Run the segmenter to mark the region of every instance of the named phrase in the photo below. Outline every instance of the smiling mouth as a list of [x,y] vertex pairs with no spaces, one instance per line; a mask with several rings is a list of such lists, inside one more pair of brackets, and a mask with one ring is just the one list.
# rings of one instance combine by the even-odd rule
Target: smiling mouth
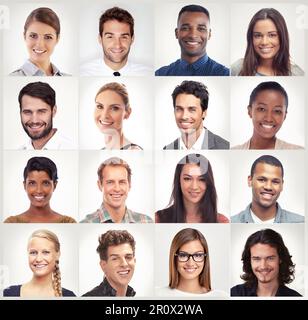
[[273,193],[265,192],[261,192],[262,199],[263,198],[266,200],[271,200],[274,196],[274,194]]
[[259,48],[260,52],[265,54],[270,53],[273,51],[273,47],[267,47],[265,48]]
[[186,40],[188,41],[184,41],[184,42],[187,46],[196,47],[194,46],[198,46],[202,43],[198,41]]
[[34,264],[34,267],[38,269],[41,269],[46,267],[48,265],[46,264]]
[[117,273],[122,277],[126,277],[130,272],[130,270],[124,270],[122,271],[118,271]]
[[37,123],[33,124],[35,123],[29,123],[31,124],[27,124],[27,127],[31,129],[32,130],[38,130],[45,126],[45,123]]
[[99,123],[103,126],[110,126],[114,123],[112,122],[108,122],[100,120],[99,119]]
[[189,273],[193,273],[198,269],[193,267],[191,268],[184,268],[185,272]]
[[47,52],[47,50],[45,50],[33,49],[33,52],[37,54],[42,54]]

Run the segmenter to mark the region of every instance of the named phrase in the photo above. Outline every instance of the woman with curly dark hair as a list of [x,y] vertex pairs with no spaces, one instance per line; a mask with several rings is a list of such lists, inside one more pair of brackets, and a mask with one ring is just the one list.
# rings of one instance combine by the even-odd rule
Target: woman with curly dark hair
[[302,296],[298,292],[285,286],[294,280],[295,265],[292,261],[292,257],[284,243],[280,234],[271,229],[264,229],[254,233],[248,237],[242,254],[243,268],[244,273],[240,276],[246,283],[234,286],[231,290],[231,296]]

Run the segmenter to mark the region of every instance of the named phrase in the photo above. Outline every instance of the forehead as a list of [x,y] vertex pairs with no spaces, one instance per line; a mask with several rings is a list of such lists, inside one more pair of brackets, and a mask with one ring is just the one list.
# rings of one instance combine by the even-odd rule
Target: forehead
[[204,253],[204,249],[200,241],[201,240],[192,240],[182,245],[179,249],[180,251],[184,251],[190,253],[198,252],[203,251]]
[[109,20],[103,23],[103,33],[107,33],[122,34],[127,34],[131,35],[130,29],[130,25],[128,23],[124,22],[120,22],[114,19],[113,20]]
[[32,21],[29,25],[26,31],[27,32],[31,32],[39,34],[55,34],[56,36],[56,30],[51,26],[47,24],[37,21]]
[[277,178],[282,179],[282,172],[281,168],[276,166],[265,163],[258,163],[255,168],[254,176],[270,176],[273,178]]
[[200,98],[197,97],[192,94],[180,93],[182,94],[178,94],[175,100],[176,107],[177,106],[188,107],[195,106],[193,107],[198,107],[202,109],[201,104]]
[[202,175],[201,169],[199,165],[195,164],[185,164],[183,167],[181,174],[182,175],[186,174],[192,176],[198,176]]
[[50,178],[47,172],[45,171],[40,170],[40,171],[35,170],[33,171],[28,172],[27,179],[31,180],[38,179],[38,180],[41,179],[45,179],[43,180],[47,179],[50,180]]
[[267,31],[265,32],[273,31],[277,31],[277,29],[275,23],[270,19],[264,19],[262,20],[258,20],[255,24],[253,30],[254,32],[258,32]]
[[51,241],[45,238],[36,237],[32,237],[34,238],[31,238],[28,245],[28,249],[37,249],[35,250],[43,249],[47,249],[54,250],[55,248],[54,243]]
[[50,109],[51,111],[51,106],[46,103],[46,102],[39,98],[30,96],[28,95],[23,95],[21,101],[21,108],[23,109],[25,108],[30,109],[34,111],[35,110],[44,108],[45,109]]
[[268,244],[256,243],[258,244],[253,245],[250,249],[251,256],[261,256],[259,257],[265,256],[263,257],[270,256],[278,256],[277,249],[273,247]]
[[286,106],[286,101],[285,97],[281,92],[276,90],[267,89],[259,92],[256,96],[253,102],[253,104],[256,103],[264,103],[276,105]]
[[205,13],[201,12],[194,12],[184,11],[179,18],[178,23],[179,26],[183,24],[194,24],[209,25],[209,19],[207,15]]
[[102,172],[103,180],[124,180],[128,180],[128,173],[125,167],[124,167],[120,165],[109,165],[105,166]]
[[120,255],[133,254],[133,250],[132,246],[128,243],[124,243],[117,245],[109,246],[107,250],[107,257],[109,257],[112,255]]
[[120,95],[116,92],[113,90],[105,90],[103,91],[97,95],[96,100],[96,102],[104,103],[123,104],[124,102],[121,95]]

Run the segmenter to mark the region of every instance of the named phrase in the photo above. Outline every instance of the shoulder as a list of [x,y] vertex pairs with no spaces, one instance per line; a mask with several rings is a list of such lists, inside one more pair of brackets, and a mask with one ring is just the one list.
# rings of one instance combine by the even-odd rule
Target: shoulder
[[237,214],[233,216],[231,216],[231,223],[243,223],[248,222],[246,217],[247,213],[247,207],[246,209]]
[[167,150],[172,150],[179,149],[179,138],[176,139],[172,142],[169,144],[163,147],[165,148],[162,149]]
[[276,295],[277,296],[303,296],[300,293],[284,285],[280,287],[279,288],[279,289]]
[[224,215],[220,213],[217,213],[217,222],[220,223],[228,223],[230,222],[228,218]]
[[304,149],[303,147],[295,144],[289,143],[280,139],[277,138],[276,140],[275,149]]
[[281,211],[282,213],[281,222],[290,223],[304,223],[305,221],[304,215],[303,217],[302,215],[283,209]]
[[10,73],[9,76],[26,76],[26,75],[22,68],[20,68]]
[[135,222],[140,223],[153,223],[153,219],[147,215],[130,210],[131,213]]
[[81,76],[89,76],[102,75],[102,73],[101,69],[104,64],[102,59],[96,58],[98,59],[93,59],[88,61],[84,63],[80,66],[79,72]]
[[14,285],[9,287],[5,289],[4,288],[3,295],[3,296],[8,297],[13,296],[11,297],[16,296],[14,297],[20,296],[20,291],[21,285]]
[[27,221],[23,218],[23,214],[18,214],[20,215],[10,216],[4,220],[4,223],[26,223]]
[[152,68],[148,66],[143,64],[130,61],[128,61],[128,65],[129,73],[128,75],[134,76],[134,75],[138,76],[153,75],[153,70]]
[[173,75],[172,73],[174,68],[180,63],[180,59],[179,59],[174,62],[168,65],[169,66],[164,66],[155,71],[155,76],[164,76]]
[[82,295],[83,296],[104,296],[105,294],[105,289],[103,285],[101,284],[97,286],[91,290]]
[[245,296],[249,295],[247,293],[247,288],[245,284],[240,284],[238,285],[237,285],[231,288],[231,296]]
[[230,74],[230,69],[225,66],[217,62],[209,57],[208,58],[208,62],[207,60],[206,65],[210,67],[211,70],[210,71],[208,75],[217,76],[229,76]]
[[211,147],[209,142],[209,148],[214,149],[229,149],[230,147],[230,143],[226,140],[218,135],[208,130],[208,138],[209,140],[212,139],[214,143]]
[[297,64],[293,63],[291,63],[291,76],[304,76],[305,73],[304,72]]
[[67,290],[69,289],[62,288],[62,295],[65,296],[76,296],[73,291]]
[[238,76],[242,68],[243,62],[244,59],[242,58],[234,62],[231,66],[231,76]]
[[82,220],[81,219],[80,223],[89,223],[100,222],[99,214],[99,210],[96,211],[96,212],[85,215],[87,216]]
[[231,147],[231,149],[236,150],[248,150],[250,145],[250,140],[246,141],[245,143]]
[[165,209],[159,210],[155,213],[155,222],[158,223],[162,223],[177,222],[173,220],[174,207],[172,206],[169,207]]
[[129,143],[131,144],[126,145],[120,149],[124,150],[142,150],[144,149],[140,146],[134,143]]

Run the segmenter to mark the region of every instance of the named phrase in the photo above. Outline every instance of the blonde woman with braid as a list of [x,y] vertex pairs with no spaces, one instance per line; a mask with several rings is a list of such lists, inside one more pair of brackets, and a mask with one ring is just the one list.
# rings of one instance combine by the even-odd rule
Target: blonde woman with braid
[[28,282],[21,285],[13,285],[3,291],[3,296],[18,296],[24,298],[33,298],[71,296],[76,296],[73,292],[61,287],[61,274],[59,266],[60,248],[60,244],[56,235],[52,232],[48,230],[38,230],[33,232],[29,239],[27,251],[28,251],[28,258],[29,266],[33,274],[32,279]]

